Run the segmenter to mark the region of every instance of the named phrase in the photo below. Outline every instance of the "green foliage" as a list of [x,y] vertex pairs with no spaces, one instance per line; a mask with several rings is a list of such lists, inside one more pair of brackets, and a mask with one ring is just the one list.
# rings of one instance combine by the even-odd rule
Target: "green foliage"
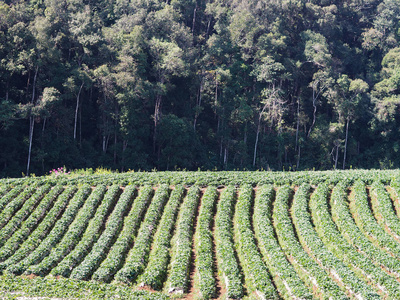
[[36,0],[14,3],[8,1],[0,3],[0,149],[0,177],[21,176],[22,172],[42,175],[59,166],[80,170],[100,168],[98,174],[114,170],[174,170],[178,169],[269,170],[328,170],[341,165],[345,168],[400,168],[400,154],[397,136],[400,120],[397,116],[399,105],[399,0],[386,0],[337,3],[326,1],[181,1],[48,1]]

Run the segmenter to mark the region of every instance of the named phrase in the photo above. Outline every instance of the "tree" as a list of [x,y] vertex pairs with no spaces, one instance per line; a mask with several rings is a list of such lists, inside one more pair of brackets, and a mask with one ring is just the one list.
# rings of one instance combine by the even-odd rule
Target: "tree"
[[[349,78],[346,74],[342,74],[336,81],[333,87],[327,90],[326,94],[330,101],[333,105],[335,111],[338,115],[338,119],[339,123],[345,125],[345,141],[343,157],[343,164],[342,168],[345,169],[346,163],[347,147],[348,141],[349,123],[357,116],[356,112],[359,111],[361,102],[365,99],[369,86],[366,82],[359,78],[353,80]],[[337,149],[338,149],[338,145],[335,145]]]

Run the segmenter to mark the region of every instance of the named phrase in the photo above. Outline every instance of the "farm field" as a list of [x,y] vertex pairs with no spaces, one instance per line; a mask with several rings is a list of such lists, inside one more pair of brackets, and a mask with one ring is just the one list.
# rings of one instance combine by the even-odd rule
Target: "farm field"
[[400,299],[400,171],[356,171],[297,172],[144,172],[98,175],[68,175],[0,180],[0,297],[28,296],[57,298],[108,299],[164,299],[171,298],[196,299]]

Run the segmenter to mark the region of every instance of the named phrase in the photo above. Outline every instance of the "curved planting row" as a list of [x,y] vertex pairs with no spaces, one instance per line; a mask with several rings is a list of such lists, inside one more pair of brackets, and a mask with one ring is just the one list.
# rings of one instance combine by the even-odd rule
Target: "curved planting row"
[[261,254],[258,251],[251,225],[251,217],[252,195],[253,191],[252,186],[247,186],[242,187],[236,204],[234,222],[235,234],[237,237],[237,247],[239,256],[244,272],[249,292],[253,290],[257,293],[256,294],[265,299],[279,299],[278,294],[272,284],[270,275],[266,266],[262,260]]
[[142,273],[147,263],[150,250],[156,228],[169,195],[169,188],[165,185],[161,185],[157,190],[151,203],[147,211],[134,243],[133,247],[128,254],[124,266],[116,274],[115,279],[120,282],[129,283],[136,280],[138,276]]
[[149,262],[143,274],[140,279],[140,286],[148,286],[155,289],[160,290],[167,277],[167,270],[170,259],[170,245],[174,226],[181,202],[185,192],[184,186],[178,185],[172,192],[168,202],[156,233],[154,237],[154,241],[149,258]]
[[307,183],[297,186],[252,186],[247,184],[222,186],[212,185],[202,189],[198,186],[140,185],[132,184],[122,187],[118,184],[92,186],[88,184],[74,185],[52,185],[43,181],[36,181],[30,180],[0,185],[0,271],[7,277],[21,274],[46,277],[50,280],[68,276],[71,281],[91,280],[94,287],[112,282],[112,286],[130,286],[136,289],[157,290],[174,298],[205,299],[330,299],[400,299],[400,222],[396,212],[399,201],[397,181],[393,181],[392,187],[386,187],[380,179],[367,186],[362,180],[332,180],[313,186]]
[[[131,247],[145,210],[153,194],[153,190],[151,186],[145,186],[140,191],[138,196],[135,200],[129,213],[125,218],[123,227],[121,233],[111,248],[106,258],[92,276],[93,279],[98,281],[109,282],[117,271],[123,266],[127,252]],[[129,195],[124,192],[119,201],[126,201]]]
[[170,266],[170,270],[166,287],[169,293],[173,292],[176,293],[184,293],[188,289],[189,272],[189,268],[191,261],[192,246],[194,222],[199,201],[200,191],[197,186],[193,186],[189,190],[180,210],[176,228],[176,233],[172,241],[172,253]]
[[105,195],[103,200],[96,213],[96,214],[90,222],[77,246],[66,256],[56,260],[60,261],[56,267],[51,270],[51,274],[56,276],[61,275],[65,277],[69,276],[70,272],[76,265],[80,263],[87,254],[91,248],[94,242],[97,240],[108,212],[110,211],[112,205],[114,205],[116,200],[119,193],[119,185],[115,185],[110,187]]
[[[255,199],[254,208],[254,227],[255,235],[258,241],[258,246],[263,256],[265,263],[270,271],[278,290],[284,299],[291,299],[295,298],[306,299],[312,299],[312,296],[309,290],[301,279],[306,273],[298,275],[295,269],[290,263],[284,253],[281,246],[277,240],[275,230],[272,221],[272,213],[273,201],[275,192],[272,186],[264,186],[258,193]],[[306,280],[306,284],[309,284],[311,292],[313,285],[309,280]],[[290,194],[286,194],[287,200]]]
[[216,295],[216,280],[214,276],[214,271],[213,244],[212,226],[215,204],[217,197],[217,191],[215,186],[209,186],[204,194],[202,198],[199,212],[195,238],[196,262],[197,277],[195,283],[196,287],[198,287],[200,299],[210,299]]

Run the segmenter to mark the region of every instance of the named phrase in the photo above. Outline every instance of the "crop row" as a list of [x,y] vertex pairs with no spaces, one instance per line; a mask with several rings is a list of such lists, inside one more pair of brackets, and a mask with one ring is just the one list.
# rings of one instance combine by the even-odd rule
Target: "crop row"
[[8,204],[26,187],[22,184],[18,184],[20,185],[17,185],[10,190],[6,190],[5,189],[4,194],[0,199],[0,212],[2,212],[2,211],[7,204]]
[[158,188],[143,220],[133,247],[128,254],[123,268],[118,271],[115,276],[115,281],[126,283],[130,283],[135,280],[143,271],[147,263],[149,253],[154,234],[163,211],[165,203],[169,195],[169,189],[167,185],[160,185]]
[[[34,184],[31,186],[29,186],[24,189],[20,194],[7,204],[0,214],[0,229],[2,229],[10,220],[14,215],[23,205],[27,199],[29,199],[39,185],[38,184]],[[27,203],[29,204],[25,207],[32,208],[32,206],[36,203],[31,201]],[[35,197],[34,197],[36,201],[39,198]],[[47,186],[49,190],[49,188],[51,187]],[[43,190],[40,191],[44,192]]]
[[262,257],[257,248],[251,226],[251,216],[252,196],[253,190],[251,186],[244,185],[241,189],[235,206],[234,225],[237,246],[239,258],[243,267],[246,281],[248,288],[248,292],[254,291],[263,299],[279,299],[278,295],[271,281],[271,276],[262,259]]
[[[105,282],[110,282],[115,273],[121,268],[124,263],[127,253],[132,246],[141,221],[144,213],[150,201],[154,191],[151,186],[145,186],[140,189],[138,197],[135,200],[129,213],[125,218],[122,230],[116,241],[112,246],[107,256],[98,269],[94,273],[92,277],[93,280]],[[128,194],[122,194],[120,201],[127,201],[124,198],[128,197]]]
[[219,268],[220,276],[225,284],[228,298],[237,299],[241,299],[244,293],[241,271],[236,255],[233,238],[233,234],[232,221],[234,213],[234,204],[235,190],[233,186],[228,186],[221,194],[217,207],[217,211],[215,221],[215,232],[216,252]]
[[91,191],[90,185],[83,185],[74,196],[61,218],[57,220],[54,226],[50,232],[40,244],[27,256],[17,263],[8,267],[6,271],[13,274],[18,275],[22,274],[29,266],[39,263],[42,259],[48,255],[54,246],[61,240],[65,233],[68,229],[69,225],[73,222],[79,210],[84,204]]
[[305,184],[300,186],[295,195],[293,201],[292,212],[293,210],[293,221],[300,241],[304,248],[308,248],[313,257],[317,260],[322,267],[331,274],[344,289],[353,296],[362,298],[363,299],[379,299],[379,296],[367,285],[362,281],[340,260],[330,251],[326,247],[314,229],[312,224],[311,217],[308,211],[308,201],[310,188],[309,184]]
[[[23,205],[18,211],[8,222],[0,231],[0,247],[3,246],[8,239],[20,226],[23,221],[27,218],[44,196],[50,189],[50,185],[45,185],[40,187],[31,195],[32,191],[28,191],[26,195],[19,195],[26,199],[26,201]],[[8,205],[3,212],[5,212],[9,206]],[[17,196],[16,200],[19,198]]]
[[31,265],[24,273],[28,275],[31,274],[43,276],[45,275],[54,267],[76,246],[80,239],[89,222],[95,213],[98,206],[101,202],[106,191],[106,186],[100,185],[94,190],[79,211],[74,220],[70,225],[67,231],[59,243],[51,249],[51,251],[47,256],[43,258],[41,262],[35,265]]
[[189,277],[189,268],[191,260],[194,222],[196,215],[196,210],[198,206],[200,194],[200,190],[197,186],[193,186],[189,190],[181,207],[178,218],[175,235],[172,241],[172,248],[171,265],[167,283],[166,284],[166,288],[169,293],[174,292],[182,293],[187,290]]
[[346,170],[342,171],[336,170],[334,171],[313,171],[291,172],[282,172],[260,171],[255,172],[247,171],[234,172],[230,171],[221,171],[217,172],[207,171],[185,172],[180,171],[174,172],[136,172],[86,175],[77,174],[63,175],[55,177],[49,176],[31,178],[7,179],[1,179],[0,184],[11,185],[17,185],[21,184],[30,185],[34,182],[38,182],[67,185],[87,183],[93,186],[104,184],[108,186],[115,184],[125,186],[130,184],[139,185],[143,185],[147,184],[156,185],[162,184],[175,185],[179,184],[204,186],[213,185],[241,185],[245,184],[258,185],[271,184],[282,185],[286,184],[295,185],[300,185],[303,183],[318,184],[323,182],[336,183],[343,180],[347,180],[351,183],[357,180],[362,180],[369,184],[378,180],[388,185],[392,179],[400,177],[400,170]]
[[320,184],[311,197],[310,202],[310,208],[316,231],[323,242],[328,249],[358,275],[361,279],[370,284],[380,294],[386,296],[390,295],[399,298],[400,285],[395,279],[384,272],[379,266],[375,266],[368,258],[361,253],[357,252],[342,236],[333,221],[329,212],[327,199],[330,192],[327,184]]
[[[323,299],[345,299],[347,298],[343,291],[339,289],[338,285],[325,273],[316,260],[312,258],[306,251],[306,248],[310,252],[309,247],[303,248],[302,244],[298,241],[289,213],[289,200],[291,199],[292,191],[289,186],[284,186],[279,189],[276,197],[273,209],[273,220],[279,242],[286,255],[303,281],[319,295]],[[305,187],[306,191],[298,190],[296,194],[298,198],[301,193],[307,193],[308,189],[306,185]]]
[[[272,202],[274,198],[274,190],[272,186],[264,186],[257,194],[255,198],[254,209],[254,227],[255,235],[258,241],[258,246],[262,254],[268,268],[280,293],[284,299],[312,299],[312,296],[307,288],[297,274],[293,266],[288,261],[276,238],[273,225],[271,221],[272,217]],[[312,290],[312,284],[309,289]]]
[[398,260],[390,255],[386,252],[374,246],[370,240],[365,236],[357,226],[349,210],[349,207],[347,201],[347,186],[345,182],[341,182],[336,185],[332,191],[330,204],[332,217],[342,236],[356,249],[388,271],[398,277],[400,276],[400,266]]
[[209,186],[203,195],[201,200],[201,204],[198,217],[198,222],[196,228],[195,240],[196,258],[196,275],[197,277],[195,283],[199,291],[199,299],[210,299],[216,295],[216,281],[214,275],[213,241],[212,230],[213,217],[215,204],[217,198],[217,191],[215,186]]
[[167,277],[167,270],[170,259],[170,245],[174,227],[181,202],[184,196],[185,190],[182,185],[177,185],[172,192],[169,200],[164,210],[164,212],[157,230],[154,237],[154,242],[149,257],[149,262],[139,281],[141,286],[148,286],[159,291],[161,289]]
[[107,221],[105,229],[87,256],[86,256],[81,264],[73,270],[70,277],[74,279],[88,279],[94,271],[101,263],[104,259],[116,237],[119,233],[123,225],[125,212],[129,210],[137,189],[133,186],[127,186],[124,191]]
[[381,248],[386,250],[390,254],[394,255],[400,259],[400,243],[397,243],[377,222],[369,206],[368,199],[368,195],[366,189],[365,183],[361,181],[357,181],[353,186],[353,197],[350,198],[350,208],[354,216],[356,223],[363,233],[376,245]]
[[[17,230],[14,233],[4,244],[0,249],[0,262],[7,258],[18,249],[18,248],[23,242],[42,220],[48,212],[51,207],[56,199],[61,193],[64,190],[62,186],[57,185],[44,197],[37,207],[32,213],[26,220],[22,222],[21,227]],[[42,187],[42,188],[46,188],[46,185]]]
[[90,250],[93,244],[98,238],[100,233],[106,217],[112,206],[114,205],[120,190],[118,185],[114,185],[109,188],[104,196],[103,200],[97,211],[95,216],[91,219],[81,239],[76,247],[67,255],[61,260],[56,267],[51,270],[51,274],[55,276],[61,276],[68,277],[73,268],[81,262]]
[[[64,211],[68,204],[70,199],[76,191],[76,186],[71,186],[66,188],[58,198],[56,202],[52,208],[47,214],[37,227],[21,245],[15,244],[9,248],[3,248],[0,252],[0,256],[3,261],[0,265],[0,269],[3,270],[7,268],[12,265],[17,263],[29,255],[32,251],[38,247],[42,240],[46,239],[45,238],[53,227],[57,219]],[[15,253],[13,252],[15,248],[19,248]]]
[[391,198],[384,186],[381,182],[376,181],[372,184],[370,193],[372,206],[375,216],[378,222],[383,228],[387,228],[388,232],[398,240],[396,241],[400,241],[400,222],[395,212]]

